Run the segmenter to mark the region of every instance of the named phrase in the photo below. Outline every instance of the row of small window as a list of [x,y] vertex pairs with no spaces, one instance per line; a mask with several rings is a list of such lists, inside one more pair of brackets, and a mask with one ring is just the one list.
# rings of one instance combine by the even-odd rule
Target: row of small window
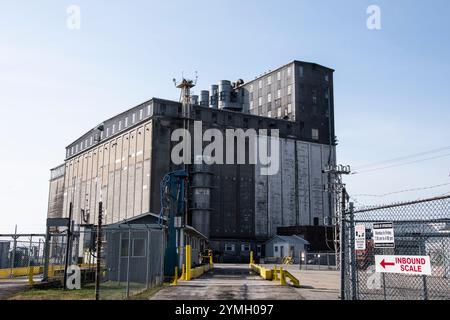
[[[272,114],[272,110],[268,110],[267,113],[267,117],[273,117],[271,116],[277,117],[279,118],[289,116],[291,113],[292,115],[292,104],[289,103],[287,107],[285,108],[280,107],[275,110],[277,111]],[[260,116],[264,115],[262,113],[262,108],[258,108],[258,115]]]
[[[272,101],[272,93],[268,93],[267,96],[267,103],[271,103]],[[291,95],[292,93],[292,85],[289,85],[287,88],[287,95]],[[263,102],[263,98],[261,97],[262,96],[258,97],[258,106],[262,106]],[[276,99],[280,99],[281,97],[281,89],[278,89],[277,92]],[[250,99],[250,108],[253,108],[254,106],[254,101],[252,96]]]
[[[235,244],[230,243],[226,243],[224,247],[226,253],[227,252],[235,252]],[[250,250],[250,244],[248,243],[244,243],[242,244],[241,245],[241,252],[249,252]]]
[[[267,86],[272,84],[272,75],[269,75],[266,79]],[[287,77],[290,77],[292,72],[292,68],[290,67],[289,66],[286,70],[286,73]],[[276,75],[277,82],[281,80],[281,71],[278,71]],[[263,86],[263,81],[262,79],[258,81],[258,87],[260,90]],[[251,84],[249,89],[251,93],[252,91],[253,93],[254,88],[253,84]]]
[[[271,85],[272,83],[272,75],[269,75],[265,80],[267,85]],[[304,68],[303,66],[299,66],[299,75],[300,77],[304,77]],[[287,77],[290,77],[292,72],[292,68],[290,67],[289,66],[286,70],[286,73]],[[281,80],[281,71],[278,71],[276,75],[277,82]],[[258,82],[258,88],[261,89],[262,89],[263,85],[263,81],[261,78]],[[327,74],[324,75],[324,80],[327,82],[329,82],[329,75]],[[254,86],[252,83],[249,88],[250,92],[253,92],[254,88]]]
[[[123,129],[128,127],[130,124],[135,125],[137,113],[133,113],[130,120],[128,116],[123,120],[119,120],[116,128],[116,124],[112,124],[112,126],[106,128],[105,130],[101,131],[99,136],[95,136],[93,135],[85,140],[76,145],[71,147],[67,152],[67,157],[71,156],[93,145],[95,140],[97,142],[105,137],[105,138],[115,134],[115,133],[119,132]],[[144,112],[145,108],[142,108],[139,112],[138,121],[142,120],[144,116]],[[147,105],[147,112],[146,116],[149,116],[151,113],[151,105]],[[95,134],[98,135],[98,133]]]

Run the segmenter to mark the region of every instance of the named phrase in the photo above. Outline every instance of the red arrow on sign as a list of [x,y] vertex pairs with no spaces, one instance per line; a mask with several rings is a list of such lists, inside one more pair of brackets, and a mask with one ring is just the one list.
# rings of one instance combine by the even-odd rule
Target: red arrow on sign
[[383,259],[380,264],[385,270],[386,268],[386,266],[395,266],[395,263],[393,262],[385,262],[385,259]]

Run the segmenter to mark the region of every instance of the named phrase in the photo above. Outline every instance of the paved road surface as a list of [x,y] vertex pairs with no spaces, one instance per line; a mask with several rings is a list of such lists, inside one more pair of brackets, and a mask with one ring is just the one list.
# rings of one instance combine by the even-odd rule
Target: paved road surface
[[264,280],[257,275],[250,271],[247,264],[215,264],[213,269],[201,277],[188,282],[186,281],[179,281],[177,286],[164,287],[151,298],[155,300],[197,300],[208,299],[231,300],[237,299],[248,300],[281,299],[285,300],[322,299],[337,299],[339,292],[339,276],[337,272],[333,271],[301,271],[297,270],[298,266],[288,266],[287,269],[296,276],[300,278],[301,288],[295,288],[291,286],[281,286],[276,282]]

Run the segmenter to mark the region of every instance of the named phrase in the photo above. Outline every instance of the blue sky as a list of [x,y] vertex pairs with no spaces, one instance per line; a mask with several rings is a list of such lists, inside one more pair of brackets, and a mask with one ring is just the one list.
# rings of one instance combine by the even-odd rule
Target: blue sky
[[[450,98],[448,92],[450,81],[449,2],[445,0],[423,1],[396,0],[294,1],[138,1],[4,1],[0,3],[0,130],[2,177],[0,187],[0,232],[11,232],[17,222],[22,233],[43,231],[47,208],[49,169],[63,162],[65,145],[101,121],[153,97],[178,99],[178,92],[173,86],[171,78],[199,71],[198,91],[221,79],[252,79],[257,75],[295,59],[316,62],[335,69],[335,107],[339,162],[356,166],[430,150],[450,145]],[[450,183],[450,156],[438,159],[346,177],[347,186],[351,194],[382,194],[400,190]],[[357,197],[359,203],[369,204],[421,198],[450,192],[450,185],[428,190],[397,194],[389,197]],[[371,31],[366,28],[367,7],[373,3],[381,8],[382,30]],[[70,30],[66,27],[67,7],[73,4],[81,8],[81,30]]]

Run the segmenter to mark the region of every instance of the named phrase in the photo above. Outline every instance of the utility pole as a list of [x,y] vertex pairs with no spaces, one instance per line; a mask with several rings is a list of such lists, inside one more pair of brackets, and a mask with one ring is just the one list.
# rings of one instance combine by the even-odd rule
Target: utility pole
[[95,300],[100,300],[100,287],[101,265],[101,257],[102,235],[102,218],[103,214],[102,201],[101,202],[100,200],[98,209],[99,209],[98,217],[97,236],[96,243],[96,262],[95,283]]
[[328,173],[330,182],[325,186],[324,191],[329,193],[334,196],[333,206],[335,206],[334,210],[334,215],[331,220],[334,228],[334,235],[333,240],[336,258],[338,267],[342,269],[341,263],[343,261],[340,259],[342,254],[340,246],[340,242],[343,238],[341,234],[341,230],[342,220],[344,216],[345,206],[345,202],[347,198],[345,189],[345,185],[342,181],[342,175],[347,175],[351,174],[351,170],[350,166],[338,165],[327,165],[322,171],[322,173]]

